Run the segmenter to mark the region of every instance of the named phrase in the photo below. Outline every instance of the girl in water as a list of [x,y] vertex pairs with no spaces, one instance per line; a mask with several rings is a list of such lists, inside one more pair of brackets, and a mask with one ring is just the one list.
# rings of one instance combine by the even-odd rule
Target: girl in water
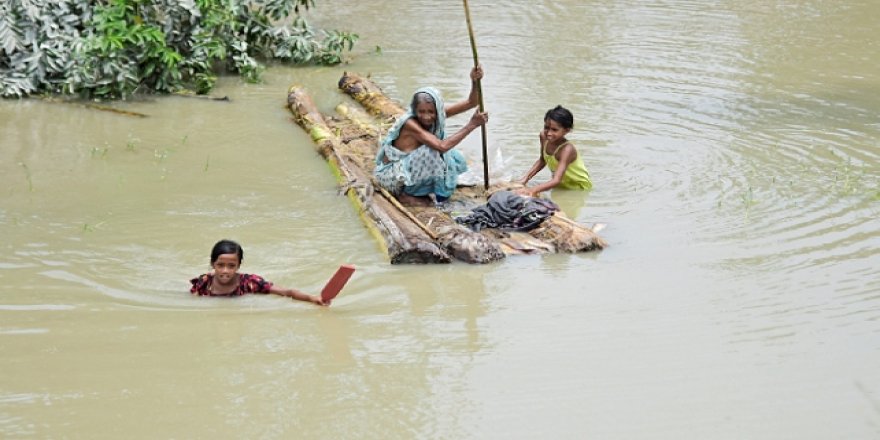
[[290,297],[297,300],[310,302],[317,305],[327,305],[320,296],[310,295],[292,288],[280,288],[258,275],[238,273],[243,257],[243,250],[239,244],[230,240],[221,240],[214,245],[211,254],[211,263],[212,271],[191,280],[192,285],[190,293],[202,296],[239,296],[250,293],[273,294]]
[[535,197],[541,192],[557,187],[565,189],[576,189],[583,190],[590,189],[592,185],[588,172],[580,156],[572,143],[566,139],[566,135],[573,129],[573,115],[569,110],[558,105],[545,114],[543,130],[539,133],[540,151],[538,158],[525,176],[519,181],[523,186],[541,170],[548,165],[553,176],[550,180],[531,188],[525,187],[516,191],[517,193],[528,196]]

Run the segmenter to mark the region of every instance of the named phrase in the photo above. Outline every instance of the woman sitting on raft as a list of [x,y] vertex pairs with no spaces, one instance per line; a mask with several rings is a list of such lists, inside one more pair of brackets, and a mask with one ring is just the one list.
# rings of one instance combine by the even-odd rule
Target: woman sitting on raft
[[445,128],[446,117],[454,116],[477,106],[479,102],[477,83],[483,76],[482,68],[478,66],[471,70],[472,87],[468,99],[445,107],[439,92],[431,87],[420,88],[415,92],[409,109],[395,123],[379,146],[374,174],[379,184],[397,197],[403,204],[427,206],[431,204],[430,195],[434,195],[437,201],[443,202],[452,195],[459,175],[467,170],[467,164],[461,152],[453,149],[470,133],[487,122],[489,113],[476,111],[466,125],[453,135],[446,137]]

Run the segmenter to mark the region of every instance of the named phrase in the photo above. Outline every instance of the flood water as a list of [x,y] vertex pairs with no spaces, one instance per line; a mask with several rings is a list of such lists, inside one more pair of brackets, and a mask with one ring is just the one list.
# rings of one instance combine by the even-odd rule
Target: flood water
[[[346,99],[334,88],[344,69],[370,75],[388,95],[405,101],[416,87],[433,84],[451,101],[466,96],[472,59],[462,4],[457,2],[319,0],[311,18],[316,25],[350,30],[362,36],[349,64],[335,67],[270,67],[260,85],[224,77],[214,95],[230,97],[229,103],[176,97],[146,97],[111,105],[150,116],[139,118],[37,99],[0,101],[0,438],[345,438],[874,439],[880,437],[880,42],[880,3],[872,0],[588,1],[469,1],[484,79],[490,148],[501,150],[508,172],[518,177],[535,161],[544,111],[560,103],[575,113],[573,139],[596,184],[592,191],[549,194],[577,221],[608,223],[602,234],[611,246],[598,253],[514,257],[489,265],[392,266],[284,106],[288,85],[302,83],[326,113]],[[242,270],[315,293],[340,263],[353,263],[358,270],[332,307],[324,309],[274,296],[212,299],[190,297],[187,280],[207,270],[212,243],[224,237],[240,241],[246,251]],[[478,150],[481,136],[474,133],[461,148]],[[453,130],[467,119],[450,119]]]

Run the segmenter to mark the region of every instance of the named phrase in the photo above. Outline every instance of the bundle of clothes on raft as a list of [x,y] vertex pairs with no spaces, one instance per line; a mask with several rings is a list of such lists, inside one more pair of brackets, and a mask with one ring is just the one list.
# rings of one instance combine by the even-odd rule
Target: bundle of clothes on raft
[[516,194],[510,191],[498,191],[491,195],[487,203],[476,208],[468,215],[456,217],[455,221],[477,232],[485,228],[495,228],[504,231],[528,231],[537,227],[545,220],[553,215],[560,208],[555,203],[548,199],[524,196]]

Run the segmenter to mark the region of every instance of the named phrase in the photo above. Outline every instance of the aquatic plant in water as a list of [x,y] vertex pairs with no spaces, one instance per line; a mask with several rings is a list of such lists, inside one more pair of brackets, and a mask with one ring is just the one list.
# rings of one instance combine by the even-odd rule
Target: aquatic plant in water
[[315,6],[313,0],[4,0],[0,4],[0,97],[20,97],[38,93],[77,94],[87,98],[124,98],[134,93],[173,92],[190,90],[205,94],[213,88],[219,71],[236,72],[249,81],[258,81],[263,68],[258,59],[277,59],[295,63],[337,64],[341,62],[344,51],[351,51],[358,38],[356,34],[339,31],[321,31],[322,38],[299,13]]
[[28,188],[30,192],[33,192],[34,190],[33,182],[30,170],[26,163],[22,162],[18,163],[24,169],[26,178],[28,183]]

